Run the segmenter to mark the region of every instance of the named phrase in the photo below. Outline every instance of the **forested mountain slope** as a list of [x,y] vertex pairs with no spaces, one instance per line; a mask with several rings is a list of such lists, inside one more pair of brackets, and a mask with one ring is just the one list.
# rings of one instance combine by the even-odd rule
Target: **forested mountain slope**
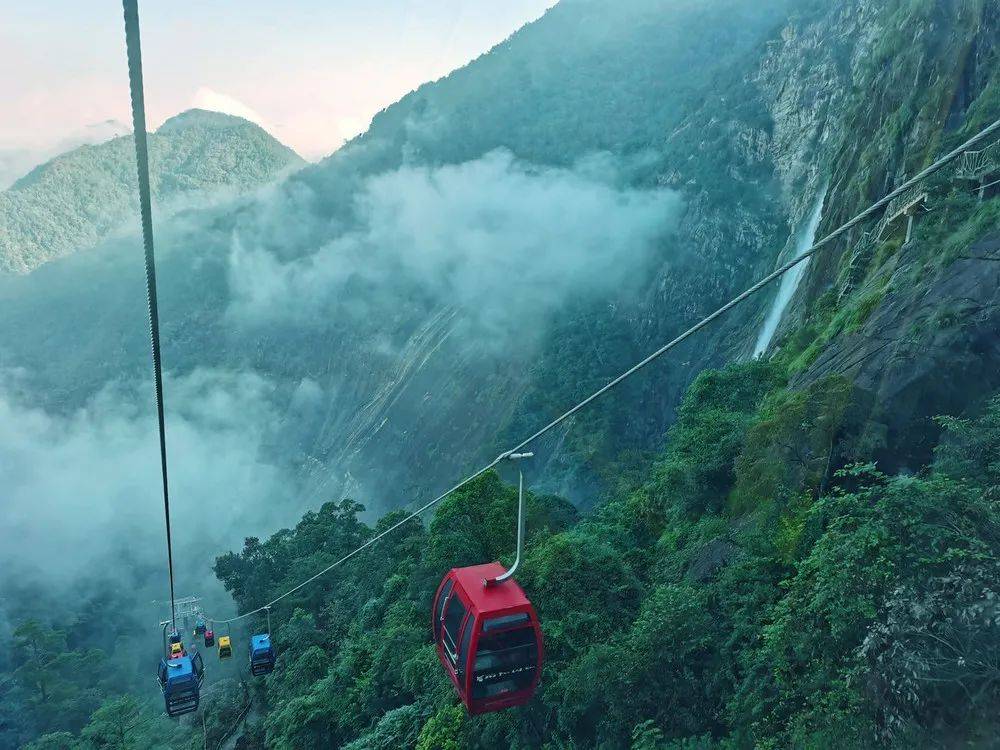
[[92,145],[106,142],[114,138],[130,133],[130,128],[123,123],[113,119],[108,119],[89,124],[66,135],[47,147],[15,146],[0,149],[0,190],[5,190],[37,166],[59,155],[84,145]]
[[[44,163],[0,193],[0,270],[25,273],[47,261],[93,246],[133,217],[138,208],[133,141],[129,134],[95,145],[84,145]],[[186,199],[193,205],[205,200],[205,194],[224,190],[237,193],[261,186],[303,163],[299,157],[256,125],[237,117],[203,110],[190,110],[167,120],[149,139],[153,195],[162,210],[176,210],[179,201]]]
[[[259,372],[273,382],[279,411],[305,378],[317,386],[324,402],[287,445],[292,459],[311,479],[313,499],[347,488],[382,509],[492,452],[503,436],[565,404],[769,265],[788,233],[780,183],[761,139],[768,114],[754,84],[747,91],[742,77],[784,16],[784,4],[638,2],[619,4],[573,0],[450,77],[427,85],[376,117],[371,130],[328,160],[241,207],[185,214],[161,229],[165,358],[171,372],[181,376],[199,366]],[[110,381],[144,372],[144,332],[133,324],[142,307],[132,292],[137,267],[124,261],[134,246],[116,239],[93,252],[20,279],[0,281],[9,315],[0,342],[8,363],[36,372],[39,398],[60,409],[76,408]],[[622,450],[655,446],[684,386],[705,361],[723,361],[727,354],[700,349],[670,365],[655,389],[641,384],[627,403],[646,405],[639,420],[618,409],[590,418],[590,437],[555,435],[549,482],[593,499],[602,484],[594,479]],[[99,328],[115,346],[115,357],[93,350],[76,335],[76,328]],[[71,329],[48,313],[64,308],[81,310]],[[733,109],[723,103],[729,86],[750,94]],[[40,342],[25,322],[48,320],[50,335]]]
[[[787,3],[567,0],[489,54],[380,113],[369,132],[329,159],[251,200],[181,216],[162,232],[166,358],[181,389],[200,366],[249,372],[263,380],[271,429],[254,446],[295,469],[284,503],[307,510],[297,523],[217,557],[213,571],[243,613],[267,602],[401,518],[399,509],[369,523],[358,500],[381,511],[449,484],[713,309],[796,250],[818,204],[822,236],[1000,115],[999,0],[791,0]],[[527,555],[518,577],[542,618],[546,657],[540,693],[524,708],[474,718],[463,714],[430,643],[429,600],[447,568],[497,559],[511,563],[516,495],[506,476],[487,475],[443,501],[427,526],[415,523],[273,607],[278,668],[252,687],[254,714],[238,740],[243,748],[846,748],[994,746],[998,716],[1000,419],[999,197],[950,168],[929,181],[913,222],[869,223],[811,260],[763,359],[750,359],[770,297],[758,299],[674,352],[540,444],[530,472]],[[10,316],[0,345],[45,391],[24,397],[57,412],[89,402],[110,379],[142,377],[144,332],[126,324],[142,317],[140,268],[120,271],[134,246],[112,242],[0,286]],[[236,682],[221,678],[199,719],[169,724],[122,692],[142,693],[145,661],[128,675],[129,690],[74,681],[72,665],[95,656],[64,643],[121,604],[95,596],[72,623],[35,623],[23,592],[8,617],[21,625],[4,668],[4,704],[28,707],[0,718],[15,740],[50,732],[33,747],[90,747],[125,725],[135,746],[193,747],[220,741],[243,702]],[[49,309],[79,308],[78,325],[104,330],[106,341],[79,343]],[[51,333],[43,343],[16,332],[39,318]],[[207,398],[209,418],[224,424],[229,400]],[[55,697],[38,690],[37,664]],[[130,653],[109,642],[113,660]]]

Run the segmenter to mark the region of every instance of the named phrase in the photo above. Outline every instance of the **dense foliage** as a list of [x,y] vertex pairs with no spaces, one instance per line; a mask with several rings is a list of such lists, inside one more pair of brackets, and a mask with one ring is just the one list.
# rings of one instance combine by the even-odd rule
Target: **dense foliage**
[[[945,418],[934,464],[916,476],[886,476],[871,464],[839,465],[822,452],[852,429],[842,380],[816,381],[807,392],[788,392],[778,365],[755,362],[701,374],[688,392],[666,449],[643,480],[583,519],[560,497],[530,495],[526,565],[520,579],[542,616],[547,658],[541,691],[529,707],[472,719],[459,707],[429,642],[428,609],[437,580],[449,567],[510,556],[516,490],[491,473],[445,500],[427,528],[415,523],[278,605],[273,615],[280,654],[276,672],[256,686],[259,715],[248,730],[246,747],[456,748],[461,747],[912,747],[960,737],[971,742],[996,728],[991,719],[1000,701],[996,656],[1000,647],[1000,466],[1000,395],[973,418]],[[32,747],[139,747],[151,737],[177,748],[200,743],[200,722],[172,734],[133,700],[77,676],[97,654],[65,649],[61,634],[29,622],[15,635],[19,661],[12,676],[34,713],[59,705],[59,727],[82,728],[81,735],[47,735]],[[399,518],[391,513],[371,529],[356,518],[361,506],[346,501],[327,504],[292,528],[219,558],[215,569],[242,609],[253,608]],[[206,706],[206,717],[221,732],[220,714],[241,704],[238,695]],[[104,697],[105,703],[84,726],[86,713]]]

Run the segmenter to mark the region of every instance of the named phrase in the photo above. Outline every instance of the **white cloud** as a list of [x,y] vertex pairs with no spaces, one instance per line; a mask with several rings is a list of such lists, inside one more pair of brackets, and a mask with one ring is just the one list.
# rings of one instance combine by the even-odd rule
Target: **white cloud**
[[[502,335],[520,330],[528,320],[533,327],[570,298],[610,292],[640,281],[651,257],[666,247],[666,239],[675,226],[681,203],[676,193],[665,189],[641,190],[620,187],[614,161],[607,157],[590,157],[571,169],[532,165],[515,159],[508,151],[496,151],[466,163],[439,167],[407,166],[366,179],[352,200],[346,232],[313,214],[316,198],[304,186],[275,197],[282,210],[257,213],[256,219],[233,234],[230,259],[231,313],[244,320],[272,323],[283,319],[303,323],[320,316],[356,315],[373,319],[390,320],[402,303],[422,299],[438,300],[457,308],[481,333]],[[282,231],[269,227],[277,219]],[[312,242],[302,236],[311,231]]]
[[237,98],[214,90],[208,87],[203,86],[198,88],[191,100],[190,107],[214,111],[241,117],[259,125],[270,132],[274,132],[261,114]]
[[[0,585],[42,578],[59,590],[99,576],[115,577],[123,549],[137,562],[158,567],[164,563],[164,526],[155,418],[149,382],[106,388],[72,414],[62,415],[31,406],[26,400],[25,375],[0,372],[0,484],[3,488],[3,512],[0,517]],[[168,378],[168,453],[171,475],[171,509],[177,572],[181,588],[197,590],[216,586],[211,570],[213,555],[240,543],[244,534],[267,532],[297,516],[296,478],[269,446],[282,412],[269,400],[270,385],[254,374],[201,370],[179,378]],[[317,385],[304,380],[294,398],[307,405],[317,398]]]

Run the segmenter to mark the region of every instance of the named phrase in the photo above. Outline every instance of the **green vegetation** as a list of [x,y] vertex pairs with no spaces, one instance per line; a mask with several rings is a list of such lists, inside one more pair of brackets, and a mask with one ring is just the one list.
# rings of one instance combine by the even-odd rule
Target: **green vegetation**
[[942,201],[940,211],[927,217],[926,226],[922,226],[917,234],[918,240],[934,252],[933,259],[937,268],[946,267],[966,253],[974,242],[1000,225],[1000,196],[979,202],[970,183],[947,194]]
[[[934,745],[945,736],[975,742],[987,728],[970,717],[993,715],[1000,699],[994,665],[1000,638],[1000,510],[1000,395],[975,418],[944,418],[935,461],[917,476],[886,476],[869,464],[850,465],[833,447],[850,441],[850,385],[833,377],[799,391],[785,391],[780,366],[756,362],[701,374],[689,390],[664,453],[642,483],[583,518],[558,497],[530,495],[526,565],[520,578],[543,618],[547,660],[540,695],[526,708],[475,718],[465,716],[438,664],[429,639],[428,608],[439,577],[450,567],[498,558],[510,563],[515,490],[491,473],[445,500],[427,529],[415,522],[365,555],[280,603],[273,615],[280,654],[277,670],[258,687],[257,700],[268,712],[248,730],[245,747],[294,748],[632,747],[655,748],[913,747]],[[307,514],[297,526],[219,558],[217,572],[242,609],[253,608],[399,518],[393,513],[371,529],[356,519],[361,507],[346,500]],[[130,699],[109,697],[77,734],[49,734],[31,747],[141,747],[140,740],[177,748],[201,746],[200,721],[168,735],[154,710]],[[65,650],[59,635],[32,622],[18,630],[23,662],[12,679],[39,702],[94,700],[63,668],[96,656]],[[208,724],[221,734],[220,714],[240,701],[205,704]],[[31,648],[44,656],[27,660]]]
[[779,360],[788,363],[789,373],[794,374],[806,370],[837,335],[854,333],[866,322],[884,298],[888,290],[887,284],[883,283],[877,288],[850,299],[838,310],[833,292],[826,295],[817,302],[805,324],[789,336],[778,356]]
[[[0,271],[27,272],[49,260],[96,244],[138,213],[134,142],[130,134],[98,145],[81,146],[38,167],[0,194]],[[214,192],[240,193],[255,188],[302,164],[302,160],[261,128],[239,117],[192,109],[168,120],[149,137],[151,184],[157,208],[168,211],[181,207],[185,199],[193,204]]]
[[[438,665],[429,634],[429,603],[442,574],[451,567],[497,559],[511,563],[516,490],[491,473],[445,499],[427,524],[413,523],[280,603],[273,611],[278,670],[253,685],[256,710],[241,741],[243,750],[312,748],[618,748],[667,749],[984,747],[995,741],[1000,697],[1000,462],[1000,394],[980,408],[970,393],[967,413],[937,419],[942,432],[932,460],[894,475],[872,463],[873,445],[885,450],[886,427],[866,420],[857,386],[843,376],[810,377],[809,367],[836,338],[860,331],[901,283],[885,273],[903,254],[895,237],[878,247],[861,289],[842,301],[835,287],[808,301],[807,316],[772,359],[703,370],[685,390],[691,371],[673,361],[577,418],[560,461],[589,468],[601,481],[600,504],[585,514],[557,495],[529,494],[526,560],[519,579],[542,616],[546,657],[543,685],[531,705],[492,716],[467,717]],[[693,0],[679,4],[687,22],[665,31],[650,21],[660,2],[620,4],[642,31],[633,37],[596,11],[577,24],[571,2],[555,9],[553,26],[520,33],[524,58],[488,55],[438,86],[421,89],[377,117],[365,149],[348,150],[302,176],[323,200],[348,206],[352,181],[421,153],[428,163],[461,162],[499,145],[538,163],[571,164],[594,148],[624,157],[621,181],[683,185],[702,256],[678,259],[652,303],[573,301],[551,322],[522,398],[498,444],[572,403],[722,298],[770,257],[748,257],[736,237],[758,233],[780,245],[782,219],[773,199],[773,164],[754,158],[743,137],[771,135],[772,120],[741,64],[776,16],[749,14],[728,31],[706,33],[688,54],[680,28],[718,24],[731,3],[711,9]],[[168,723],[150,686],[148,663],[123,664],[130,651],[117,642],[90,646],[101,619],[91,612],[68,624],[21,622],[0,662],[0,745],[39,736],[29,748],[214,747],[231,725],[244,698],[236,684],[222,682],[196,717]],[[876,8],[885,33],[855,83],[859,98],[847,103],[834,177],[836,212],[866,205],[900,174],[911,173],[973,122],[995,118],[996,86],[988,86],[951,133],[942,127],[956,83],[953,61],[968,54],[967,11],[983,5],[900,0]],[[218,557],[214,571],[241,611],[252,611],[404,517],[399,509],[368,525],[360,504],[345,498],[306,513],[298,524]],[[955,190],[917,225],[914,294],[998,221],[998,204]],[[248,361],[289,372],[312,371],[310,357],[338,337],[309,320],[323,335],[279,349],[281,336]],[[552,39],[571,33],[596,38],[592,56],[575,57]],[[909,325],[949,328],[959,320],[944,304]],[[665,87],[663,71],[688,65],[697,71],[681,89]],[[961,17],[962,39],[928,33],[947,26],[949,7]],[[716,231],[718,212],[730,208],[744,223]],[[813,268],[827,283],[837,275],[817,258]],[[116,665],[93,678],[89,664],[108,659]],[[637,104],[621,117],[621,100]]]

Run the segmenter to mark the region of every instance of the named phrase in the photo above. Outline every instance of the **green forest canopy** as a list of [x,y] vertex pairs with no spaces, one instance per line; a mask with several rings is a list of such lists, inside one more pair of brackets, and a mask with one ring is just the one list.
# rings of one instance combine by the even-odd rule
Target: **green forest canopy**
[[[850,428],[846,381],[831,377],[797,393],[786,389],[779,364],[754,362],[703,373],[690,388],[664,451],[644,479],[584,519],[561,497],[529,495],[527,556],[520,580],[539,611],[545,635],[546,662],[540,694],[525,708],[469,719],[460,708],[430,644],[428,605],[441,575],[450,567],[495,559],[510,563],[516,490],[491,473],[444,500],[428,529],[415,522],[377,548],[277,605],[272,615],[280,653],[276,671],[255,688],[267,712],[249,731],[250,747],[741,747],[854,747],[925,744],[949,735],[973,741],[988,731],[999,698],[995,658],[1000,644],[1000,512],[1000,395],[975,419],[946,418],[934,464],[917,476],[886,476],[867,463],[828,473],[830,437]],[[64,634],[30,622],[14,636],[20,663],[11,679],[28,694],[28,710],[41,725],[64,732],[84,725],[81,735],[49,734],[30,747],[193,747],[201,744],[200,726],[178,732],[130,697],[114,697],[113,687],[73,684],[79,665],[97,655],[65,648]],[[298,525],[218,558],[215,571],[244,611],[272,597],[401,517],[397,511],[370,528],[357,519],[362,507],[346,499],[306,514]],[[219,735],[243,699],[235,688],[207,703],[206,715]],[[110,723],[123,728],[128,738],[108,740]],[[100,698],[104,705],[84,724],[86,713]]]

